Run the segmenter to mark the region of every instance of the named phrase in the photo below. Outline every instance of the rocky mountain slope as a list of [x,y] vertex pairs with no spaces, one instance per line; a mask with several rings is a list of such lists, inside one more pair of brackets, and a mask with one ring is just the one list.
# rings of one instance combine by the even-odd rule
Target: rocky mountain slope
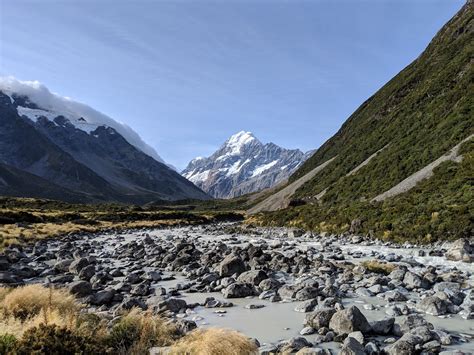
[[230,137],[212,156],[205,158],[199,157],[192,160],[182,172],[182,175],[216,198],[230,198],[272,187],[288,178],[313,152],[304,153],[297,149],[293,150],[282,148],[272,143],[263,144],[250,132],[241,131]]
[[[290,195],[272,202],[270,197],[253,208],[252,212],[268,211],[286,207],[294,200],[306,205],[275,212],[264,217],[268,223],[298,223],[307,228],[344,231],[351,229],[378,234],[387,238],[411,237],[420,239],[449,238],[472,235],[474,193],[472,187],[474,150],[471,136],[474,132],[474,34],[474,3],[468,2],[437,34],[422,54],[365,102],[351,115],[338,132],[319,148],[290,178],[289,184],[304,180]],[[457,155],[451,159],[454,149]]]
[[[208,196],[204,192],[164,164],[154,150],[143,142],[133,130],[86,106],[50,93],[45,87],[33,82],[20,82],[10,78],[0,80],[0,162],[3,166],[0,170],[0,194],[13,196],[42,197],[81,202],[90,201],[115,201],[129,203],[143,203],[158,200],[173,200],[191,198],[207,200]],[[33,183],[25,185],[25,180]]]

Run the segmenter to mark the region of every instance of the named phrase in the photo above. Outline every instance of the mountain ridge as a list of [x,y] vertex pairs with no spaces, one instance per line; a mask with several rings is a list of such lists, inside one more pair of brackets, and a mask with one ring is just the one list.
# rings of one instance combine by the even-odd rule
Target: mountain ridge
[[[326,141],[289,179],[289,186],[329,160],[328,165],[298,187],[276,211],[261,215],[263,223],[296,225],[309,229],[338,232],[356,231],[374,234],[386,238],[409,238],[423,241],[472,235],[474,194],[472,184],[474,151],[471,136],[474,132],[473,116],[474,98],[470,93],[474,92],[474,3],[468,2],[443,26],[420,56],[402,70],[366,101],[349,117],[336,134]],[[419,180],[408,190],[381,201],[373,200],[414,175],[439,159],[444,160],[424,179]],[[269,203],[270,195],[266,202],[252,208],[251,212],[265,212],[273,209]],[[460,159],[441,159],[459,144]],[[291,200],[299,201],[298,206],[291,206]]]

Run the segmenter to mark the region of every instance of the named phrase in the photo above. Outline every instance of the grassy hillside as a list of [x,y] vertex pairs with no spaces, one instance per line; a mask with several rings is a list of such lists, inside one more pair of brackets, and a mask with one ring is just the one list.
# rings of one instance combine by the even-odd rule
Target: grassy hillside
[[[472,216],[473,194],[472,179],[474,175],[472,142],[462,146],[464,160],[460,163],[448,162],[437,168],[434,176],[408,192],[380,203],[369,203],[371,199],[389,189],[441,156],[474,132],[474,34],[474,3],[467,4],[442,28],[419,58],[409,65],[357,109],[334,136],[329,139],[290,179],[291,183],[331,158],[336,157],[329,165],[296,191],[292,198],[305,201],[306,205],[267,214],[260,219],[266,223],[299,225],[314,229],[347,230],[354,219],[362,220],[361,231],[372,231],[380,236],[403,239],[414,238],[422,240],[451,237],[470,234],[473,224]],[[377,155],[353,174],[347,174],[380,149]],[[327,190],[320,200],[316,200],[315,195]]]

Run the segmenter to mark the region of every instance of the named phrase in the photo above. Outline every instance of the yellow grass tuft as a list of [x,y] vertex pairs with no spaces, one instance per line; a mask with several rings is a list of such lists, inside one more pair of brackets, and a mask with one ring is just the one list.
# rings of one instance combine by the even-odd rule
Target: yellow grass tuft
[[170,349],[171,354],[207,355],[219,355],[223,354],[230,355],[249,355],[258,353],[256,345],[248,338],[242,334],[236,331],[225,329],[210,328],[206,329],[198,329],[190,333],[184,337],[173,346]]
[[34,284],[16,288],[6,294],[3,300],[2,305],[3,312],[7,315],[11,315],[17,318],[24,320],[28,318],[34,317],[41,313],[42,310],[53,310],[64,316],[71,314],[77,313],[81,307],[74,297],[65,289],[50,289],[38,284]]

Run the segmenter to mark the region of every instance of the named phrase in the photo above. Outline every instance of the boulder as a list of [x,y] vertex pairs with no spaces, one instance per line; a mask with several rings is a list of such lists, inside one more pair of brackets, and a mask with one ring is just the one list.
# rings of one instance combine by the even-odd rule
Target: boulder
[[448,260],[460,261],[469,262],[474,262],[474,255],[472,255],[474,251],[467,239],[462,238],[455,241],[450,247],[447,251],[445,255]]
[[289,353],[296,352],[306,347],[311,347],[312,345],[306,338],[302,337],[295,337],[286,341],[281,344],[282,345],[279,350],[280,353]]
[[90,295],[92,292],[92,285],[87,281],[76,281],[68,285],[71,293],[79,297],[84,297]]
[[74,259],[69,266],[69,271],[72,273],[77,274],[85,267],[89,265],[89,262],[87,258],[83,257],[82,258]]
[[336,312],[332,317],[329,324],[329,328],[333,330],[338,334],[348,334],[355,331],[360,331],[365,334],[371,330],[370,325],[365,317],[356,306],[352,306],[348,308]]
[[293,285],[291,285],[285,284],[278,289],[278,293],[281,298],[284,299],[291,299],[295,298],[296,294],[297,291],[295,286]]
[[164,300],[159,303],[158,304],[158,308],[159,312],[168,311],[170,311],[174,313],[178,313],[181,309],[186,309],[187,305],[186,301],[182,299],[176,298],[169,298],[165,300]]
[[388,346],[383,349],[386,354],[389,355],[408,355],[415,354],[415,345],[405,340],[400,339]]
[[426,280],[425,280],[420,276],[412,272],[408,271],[407,271],[403,279],[403,283],[404,283],[407,289],[412,290],[410,289],[421,288],[428,288],[429,286]]
[[130,294],[132,295],[139,296],[147,296],[150,292],[150,285],[148,281],[145,281],[135,285],[131,288]]
[[90,280],[95,274],[95,269],[94,265],[87,265],[79,271],[79,278],[83,280]]
[[231,276],[235,274],[240,274],[245,271],[246,271],[246,267],[245,264],[241,258],[236,255],[232,254],[226,256],[219,265],[218,268],[219,275],[222,277]]
[[395,318],[391,317],[392,318],[387,318],[380,320],[374,321],[370,323],[372,333],[379,335],[387,335],[391,333],[393,326],[395,322]]
[[448,310],[448,303],[444,300],[436,296],[429,296],[424,298],[417,304],[417,308],[422,311],[428,314],[437,316],[446,314]]
[[433,290],[437,292],[441,291],[451,293],[455,293],[461,290],[461,286],[459,283],[455,282],[438,282],[440,283],[436,283],[433,287]]
[[365,355],[365,349],[363,345],[357,340],[353,337],[347,337],[344,342],[342,347],[339,353],[339,355]]
[[304,347],[297,352],[296,355],[330,355],[332,354],[330,350],[314,347]]
[[459,314],[465,319],[474,319],[474,293],[473,289],[472,289],[467,292],[467,293],[462,303],[460,304],[460,308],[462,308],[462,310]]
[[317,297],[319,293],[318,288],[310,286],[307,286],[296,292],[295,297],[296,300],[303,301],[316,298]]
[[112,289],[107,289],[98,292],[93,295],[90,303],[98,306],[110,304],[113,299],[116,292]]
[[425,320],[424,317],[418,314],[409,314],[411,315],[404,316],[397,320],[393,326],[393,333],[397,336],[401,336],[405,333],[408,333],[412,329],[422,326],[427,326],[431,329],[433,329],[433,325]]
[[258,286],[262,291],[274,290],[277,290],[281,285],[281,283],[275,279],[271,278],[269,278],[262,280],[258,285]]
[[305,313],[313,311],[317,305],[317,300],[315,299],[311,299],[306,301],[305,301],[297,305],[294,310],[297,312],[301,312]]
[[241,298],[255,295],[256,293],[255,288],[248,284],[234,283],[222,290],[223,297],[228,298]]
[[267,274],[264,271],[260,270],[252,270],[241,273],[237,279],[238,282],[243,283],[251,284],[256,286],[260,284],[262,281],[268,278]]
[[404,294],[397,290],[392,290],[385,293],[384,294],[384,299],[388,302],[402,302],[407,301],[407,297]]
[[333,308],[325,308],[321,309],[318,309],[306,315],[305,321],[305,325],[306,324],[312,327],[317,330],[324,327],[328,328],[331,319],[336,312],[337,311]]
[[5,272],[7,271],[3,272],[0,272],[0,284],[17,284],[22,283],[22,280],[15,275],[9,272]]

